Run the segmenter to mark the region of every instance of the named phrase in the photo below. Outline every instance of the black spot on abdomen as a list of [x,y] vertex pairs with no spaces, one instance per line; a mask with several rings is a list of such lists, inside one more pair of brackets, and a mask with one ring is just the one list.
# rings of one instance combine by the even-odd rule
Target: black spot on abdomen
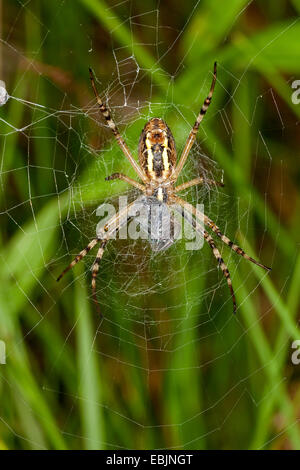
[[152,151],[153,159],[153,169],[157,177],[159,177],[161,176],[164,169],[163,160],[163,153],[164,147],[161,145],[155,144],[157,145],[152,146],[151,151]]

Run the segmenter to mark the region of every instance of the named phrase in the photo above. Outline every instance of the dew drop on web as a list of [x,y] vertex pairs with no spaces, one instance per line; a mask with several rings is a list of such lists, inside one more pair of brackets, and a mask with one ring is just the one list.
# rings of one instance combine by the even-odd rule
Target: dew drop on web
[[0,106],[2,106],[6,104],[9,98],[9,96],[6,89],[5,82],[1,80],[0,81]]

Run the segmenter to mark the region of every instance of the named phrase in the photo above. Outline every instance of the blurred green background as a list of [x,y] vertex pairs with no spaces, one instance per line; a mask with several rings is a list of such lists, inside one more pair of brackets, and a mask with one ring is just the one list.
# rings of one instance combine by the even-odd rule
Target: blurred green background
[[[300,367],[291,362],[293,340],[298,340],[300,265],[299,130],[300,105],[292,103],[293,81],[300,78],[300,1],[230,1],[210,0],[184,2],[77,0],[71,1],[0,1],[0,76],[12,98],[0,108],[1,150],[1,202],[0,339],[6,343],[6,364],[0,364],[0,449],[145,449],[164,448],[187,449],[300,449]],[[96,286],[104,319],[100,319],[91,301],[90,274],[94,251],[57,285],[55,278],[94,234],[97,221],[94,210],[102,201],[114,201],[117,194],[128,194],[126,183],[106,183],[103,178],[116,170],[135,176],[98,115],[88,76],[88,65],[93,67],[101,90],[130,148],[135,152],[141,128],[150,117],[164,117],[173,131],[179,153],[210,86],[213,61],[218,60],[218,80],[213,102],[201,127],[196,145],[180,181],[205,173],[218,179],[224,174],[225,189],[194,188],[183,196],[192,203],[204,202],[207,213],[228,235],[265,264],[273,267],[270,275],[222,247],[222,254],[230,268],[239,306],[237,316],[233,316],[230,295],[209,248],[187,253],[182,243],[155,257],[145,242],[113,241],[104,256]]]

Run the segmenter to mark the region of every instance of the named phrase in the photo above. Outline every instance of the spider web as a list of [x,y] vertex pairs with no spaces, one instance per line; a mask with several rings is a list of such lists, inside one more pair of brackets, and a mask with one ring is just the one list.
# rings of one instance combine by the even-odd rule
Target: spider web
[[[64,415],[57,417],[59,430],[66,440],[80,448],[89,440],[91,445],[110,448],[201,448],[205,442],[212,446],[228,446],[224,433],[232,433],[232,423],[238,414],[259,407],[272,391],[271,386],[253,390],[251,380],[262,383],[267,363],[256,361],[244,367],[243,351],[253,347],[250,333],[258,320],[243,322],[244,306],[248,298],[257,301],[264,272],[257,278],[247,262],[215,240],[229,269],[238,299],[238,313],[233,317],[230,293],[209,247],[196,251],[186,251],[182,240],[163,253],[154,253],[146,240],[111,240],[103,257],[97,281],[97,294],[103,318],[98,317],[91,300],[90,269],[97,253],[95,249],[56,286],[55,279],[60,272],[95,235],[97,207],[106,201],[117,206],[119,194],[132,200],[140,194],[119,181],[105,182],[104,177],[119,171],[135,177],[103,122],[91,91],[87,73],[81,80],[78,100],[74,100],[74,85],[67,74],[59,74],[58,68],[37,60],[41,51],[53,43],[55,34],[54,17],[44,24],[36,14],[33,2],[16,2],[16,17],[7,19],[7,26],[1,42],[2,60],[10,69],[19,64],[16,83],[6,82],[10,100],[1,108],[1,195],[2,203],[1,222],[9,235],[7,242],[8,256],[2,256],[4,273],[17,293],[13,315],[18,317],[22,311],[28,316],[16,337],[16,344],[32,349],[31,361],[40,349],[40,342],[48,328],[59,328],[63,340],[39,367],[47,371],[37,379],[41,394],[46,401],[64,404]],[[214,57],[209,58],[193,94],[193,106],[177,99],[188,59],[189,48],[177,55],[181,57],[168,73],[167,66],[185,31],[193,20],[200,2],[196,1],[179,29],[163,23],[160,3],[154,8],[143,6],[137,14],[131,2],[125,1],[110,7],[112,17],[122,15],[132,41],[132,51],[115,41],[115,30],[111,30],[111,52],[110,73],[103,70],[91,37],[85,65],[94,64],[98,88],[110,107],[113,117],[129,147],[135,155],[140,132],[145,122],[155,116],[164,118],[172,129],[179,154],[210,86]],[[270,248],[264,256],[266,245],[265,234],[269,228],[267,214],[257,225],[253,216],[255,177],[262,170],[264,174],[263,197],[267,200],[272,170],[272,152],[261,130],[255,135],[256,149],[250,185],[254,189],[247,200],[239,200],[218,158],[218,141],[211,137],[211,126],[222,134],[224,148],[236,155],[231,109],[251,130],[263,106],[273,104],[274,127],[282,133],[286,125],[272,87],[252,100],[250,117],[245,115],[238,98],[240,89],[247,83],[247,69],[238,77],[220,62],[214,99],[180,178],[181,183],[199,175],[225,182],[225,189],[203,185],[186,190],[182,196],[192,204],[203,203],[207,215],[218,224],[223,232],[241,245],[254,239],[255,230],[259,231],[256,255],[262,262],[272,262],[276,248]],[[96,403],[83,390],[84,371],[78,384],[68,387],[57,380],[58,371],[66,365],[69,352],[74,346],[78,324],[87,313],[90,308],[93,330],[88,354],[82,367],[88,370],[90,358],[95,357],[103,389]],[[80,407],[87,401],[98,410],[100,418],[114,431],[104,433],[100,442],[76,427]],[[17,32],[26,14],[41,33],[39,48],[29,53],[22,50]],[[44,441],[27,433],[5,413],[0,418],[7,433],[33,447],[44,447]],[[143,46],[154,56],[154,67],[148,69],[137,56]],[[225,374],[226,379],[220,388],[213,389],[214,374]],[[65,2],[58,2],[57,17],[66,15],[68,10]],[[139,29],[147,29],[148,44],[137,39]],[[170,29],[173,40],[167,43],[161,41],[165,29]],[[271,308],[267,302],[261,309],[262,320],[268,317]],[[25,396],[21,404],[30,414],[32,406]],[[6,385],[12,392],[15,388],[14,379],[8,376]],[[14,357],[15,347],[9,345],[7,362]],[[87,24],[78,30],[86,42]],[[235,14],[236,22],[251,2]],[[54,101],[45,100],[45,88]],[[190,398],[181,395],[196,389]],[[122,434],[117,432],[118,425],[126,431]],[[229,77],[235,87],[228,88]],[[162,94],[161,83],[168,85]]]

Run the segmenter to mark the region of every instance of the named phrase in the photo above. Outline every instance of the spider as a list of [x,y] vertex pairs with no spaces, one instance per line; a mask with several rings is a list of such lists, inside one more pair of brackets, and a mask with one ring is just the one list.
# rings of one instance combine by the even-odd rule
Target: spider
[[[170,206],[179,205],[191,215],[192,224],[197,232],[202,235],[210,247],[220,267],[229,287],[232,299],[234,314],[237,308],[236,300],[229,271],[211,235],[197,222],[201,221],[237,254],[268,271],[272,269],[257,261],[245,253],[244,250],[230,240],[209,217],[178,196],[179,192],[196,185],[206,183],[211,185],[224,186],[223,183],[201,177],[196,178],[177,186],[175,184],[181,172],[196,138],[198,130],[211,102],[215,87],[217,75],[217,65],[215,61],[214,65],[212,83],[208,94],[203,104],[193,127],[190,132],[179,160],[176,166],[177,157],[174,138],[167,124],[160,118],[152,118],[145,125],[140,136],[138,147],[139,165],[138,165],[112,118],[109,110],[100,98],[96,85],[93,70],[89,69],[91,83],[99,108],[123,153],[142,182],[138,182],[122,173],[115,173],[105,178],[107,181],[118,179],[126,182],[141,191],[146,199],[152,200]],[[128,212],[129,207],[135,203],[131,203],[111,218],[104,227],[102,234],[92,239],[88,245],[84,248],[64,270],[57,279],[58,281],[93,248],[98,244],[100,245],[92,269],[92,291],[94,300],[98,306],[96,294],[96,279],[99,269],[100,262],[109,239],[119,231],[121,221]],[[125,223],[130,219],[126,218]]]

